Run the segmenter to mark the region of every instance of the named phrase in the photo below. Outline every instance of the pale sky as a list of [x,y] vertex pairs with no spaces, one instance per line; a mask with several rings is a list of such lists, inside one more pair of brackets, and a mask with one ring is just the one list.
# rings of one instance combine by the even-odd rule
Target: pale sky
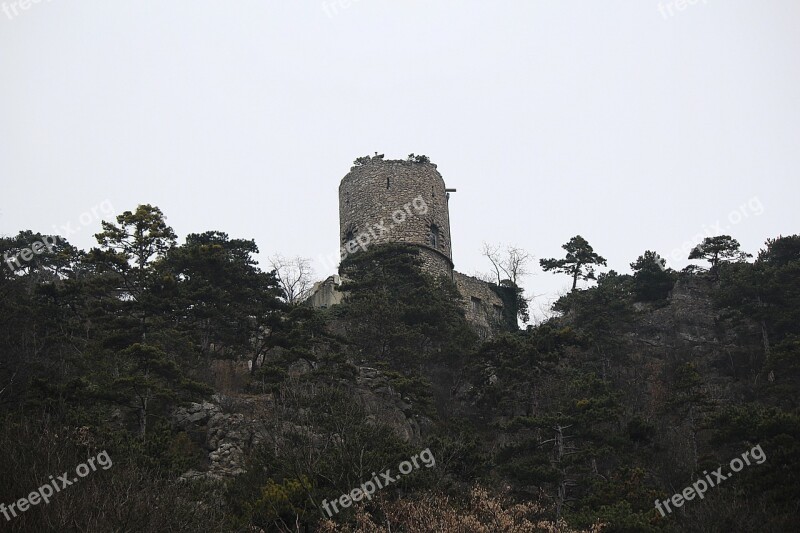
[[338,185],[356,157],[379,151],[392,159],[427,153],[455,193],[450,201],[453,255],[457,270],[468,274],[487,270],[481,243],[513,243],[536,255],[535,274],[523,283],[537,298],[534,310],[570,285],[567,276],[540,272],[537,259],[562,255],[561,245],[579,233],[620,273],[646,249],[657,250],[677,269],[687,265],[688,246],[699,235],[729,233],[754,255],[767,237],[797,233],[800,159],[800,3],[795,0],[700,0],[691,5],[672,1],[394,1],[153,1],[45,0],[22,7],[19,0],[0,0],[0,234],[13,235],[23,228],[50,234],[69,224],[71,243],[88,250],[109,202],[118,213],[148,202],[161,208],[182,242],[187,233],[219,229],[234,238],[255,238],[263,259],[277,252],[315,259],[318,279],[335,272],[320,259],[338,250]]

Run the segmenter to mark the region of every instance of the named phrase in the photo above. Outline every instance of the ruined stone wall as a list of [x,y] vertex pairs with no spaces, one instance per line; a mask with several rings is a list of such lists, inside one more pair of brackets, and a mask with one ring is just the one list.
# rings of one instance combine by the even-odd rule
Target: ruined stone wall
[[[453,268],[447,192],[444,181],[435,164],[398,160],[385,160],[381,157],[362,158],[341,181],[339,189],[340,241],[342,258],[377,244],[402,243],[418,246],[423,271],[435,276],[444,275],[453,280],[463,297],[467,319],[484,338],[510,328],[504,301],[493,289],[491,285],[476,278],[455,272]],[[313,289],[309,304],[315,307],[326,307],[341,302],[343,296],[338,290],[338,285],[330,278]],[[435,226],[436,240],[432,242],[432,226]]]
[[421,247],[420,250],[419,258],[422,262],[420,269],[425,272],[434,276],[435,277],[444,275],[445,276],[452,280],[453,273],[452,264],[449,259],[429,248],[425,247]]
[[[448,204],[444,180],[437,170],[435,164],[373,158],[360,165],[354,166],[342,180],[339,189],[340,229],[340,242],[345,254],[354,253],[375,244],[394,243],[404,243],[420,246],[424,269],[432,274],[452,276],[452,256]],[[432,226],[435,226],[436,242],[431,241]]]
[[504,302],[492,288],[491,284],[476,278],[454,271],[454,281],[459,291],[464,298],[466,317],[469,322],[473,324],[481,337],[486,338],[500,331],[507,330],[508,326],[503,315]]
[[315,308],[327,308],[342,302],[343,298],[343,294],[338,289],[341,284],[340,275],[329,276],[325,281],[315,283],[305,303]]

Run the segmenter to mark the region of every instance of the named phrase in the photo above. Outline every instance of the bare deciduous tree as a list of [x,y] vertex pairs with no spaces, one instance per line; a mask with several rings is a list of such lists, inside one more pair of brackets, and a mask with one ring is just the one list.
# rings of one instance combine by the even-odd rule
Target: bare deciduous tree
[[492,278],[496,278],[496,282],[498,285],[505,279],[509,280],[516,285],[518,285],[518,281],[531,273],[528,267],[529,262],[535,258],[526,251],[521,248],[511,245],[509,245],[504,248],[499,245],[490,245],[484,242],[483,251],[483,255],[488,258],[493,268],[493,273]]
[[527,265],[535,258],[523,249],[513,245],[491,245],[484,242],[483,249],[483,254],[490,262],[492,266],[492,272],[476,275],[479,279],[499,285],[512,285],[517,291],[518,318],[524,323],[529,321],[528,304],[532,301],[533,297],[525,297],[523,289],[519,285],[520,280],[531,273]]
[[283,291],[286,302],[292,305],[297,305],[304,301],[309,295],[313,287],[313,270],[309,259],[298,256],[291,259],[284,258],[279,253],[269,258],[269,262],[272,269],[276,272],[276,276]]

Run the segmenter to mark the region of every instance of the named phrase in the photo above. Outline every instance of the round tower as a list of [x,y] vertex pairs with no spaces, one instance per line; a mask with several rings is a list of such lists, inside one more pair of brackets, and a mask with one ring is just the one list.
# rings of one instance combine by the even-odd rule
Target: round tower
[[358,162],[342,180],[339,187],[340,241],[343,256],[366,249],[371,245],[389,243],[404,243],[419,247],[424,270],[434,275],[445,275],[452,279],[453,268],[448,203],[448,191],[436,165],[431,163],[400,160],[384,160],[381,155],[371,158],[360,158]]

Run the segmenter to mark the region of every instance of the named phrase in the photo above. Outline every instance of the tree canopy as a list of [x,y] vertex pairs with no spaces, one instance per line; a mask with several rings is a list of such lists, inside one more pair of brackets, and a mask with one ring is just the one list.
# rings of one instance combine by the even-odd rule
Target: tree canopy
[[691,251],[688,257],[690,259],[706,259],[711,265],[710,272],[716,276],[718,273],[720,263],[726,261],[743,261],[753,256],[740,250],[740,243],[735,239],[728,235],[722,235],[706,238]]
[[552,271],[558,273],[564,273],[572,276],[572,290],[575,291],[578,279],[585,280],[595,280],[595,266],[606,266],[606,259],[595,253],[591,245],[581,236],[577,235],[561,247],[566,251],[566,257],[559,259],[553,258],[540,260],[540,266],[545,271]]

